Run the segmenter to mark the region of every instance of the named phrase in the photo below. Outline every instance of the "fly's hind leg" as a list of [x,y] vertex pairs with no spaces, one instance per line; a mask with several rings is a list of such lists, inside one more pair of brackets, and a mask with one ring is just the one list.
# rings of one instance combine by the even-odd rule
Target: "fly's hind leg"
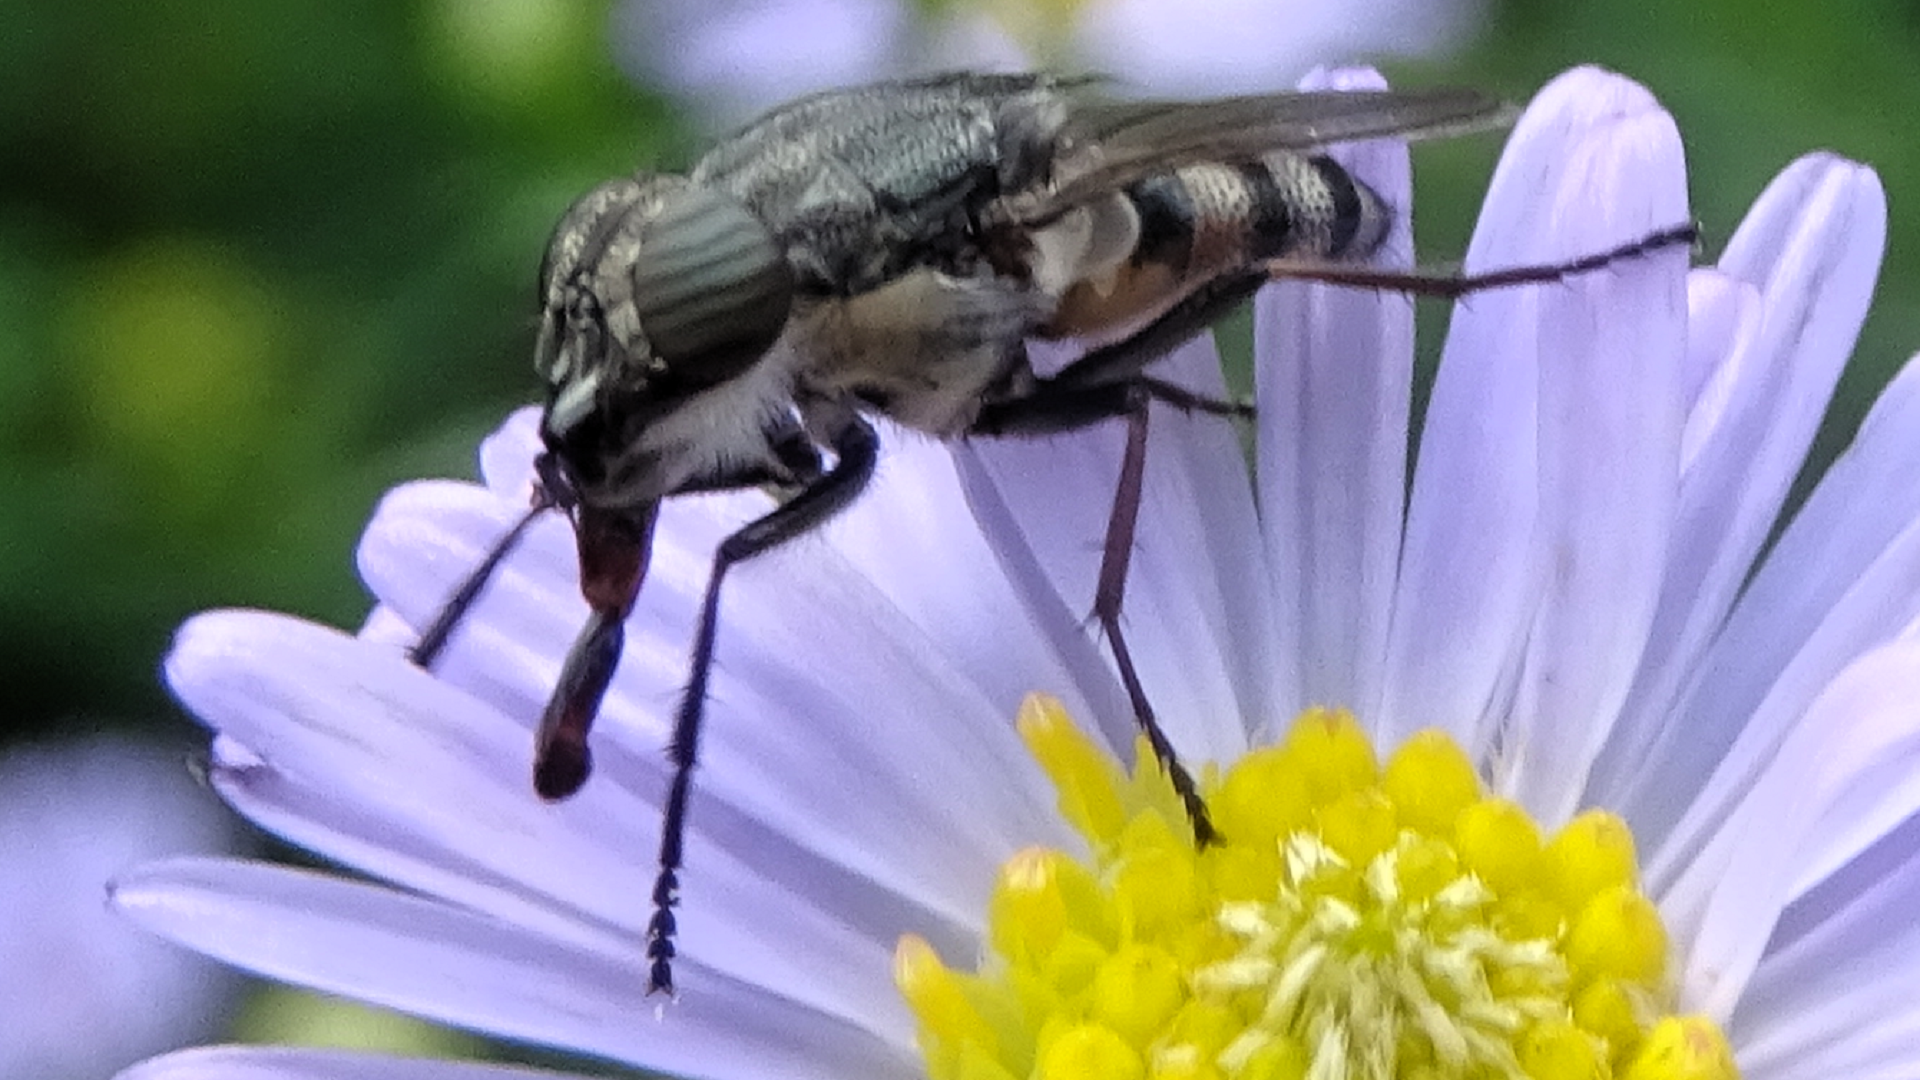
[[994,435],[1053,433],[1083,427],[1100,420],[1121,417],[1127,421],[1127,441],[1104,539],[1092,615],[1108,642],[1137,723],[1185,807],[1197,842],[1205,846],[1217,837],[1198,787],[1159,724],[1141,681],[1124,634],[1121,618],[1142,499],[1151,403],[1157,399],[1185,411],[1240,417],[1252,415],[1247,405],[1210,398],[1157,379],[1137,375],[1122,382],[1102,382],[1081,386],[1063,386],[1043,380],[1032,394],[985,406],[973,432]]
[[1198,844],[1205,846],[1217,837],[1206,806],[1190,773],[1184,768],[1160,726],[1140,680],[1123,633],[1121,616],[1144,488],[1144,472],[1152,391],[1142,382],[1130,388],[1127,403],[1127,441],[1105,536],[1094,602],[1094,615],[1107,639],[1137,721],[1185,807]]

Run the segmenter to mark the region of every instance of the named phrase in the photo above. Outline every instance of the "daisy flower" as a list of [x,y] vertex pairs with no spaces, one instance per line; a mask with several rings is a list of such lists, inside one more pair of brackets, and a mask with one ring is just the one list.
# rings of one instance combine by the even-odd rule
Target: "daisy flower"
[[[1047,440],[946,445],[890,433],[875,489],[833,525],[730,576],[682,884],[677,1001],[647,1001],[643,936],[666,765],[661,752],[700,591],[717,540],[767,505],[754,493],[672,500],[597,737],[598,775],[576,800],[543,806],[528,792],[529,735],[583,612],[565,523],[536,526],[430,675],[407,666],[400,650],[527,502],[536,423],[518,413],[482,448],[483,485],[423,481],[390,494],[367,532],[360,563],[380,605],[358,638],[271,613],[219,612],[189,622],[166,665],[176,693],[215,730],[213,784],[242,814],[366,877],[215,858],[158,863],[119,880],[115,902],[143,926],[265,975],[591,1059],[696,1077],[1726,1077],[1906,1077],[1920,1069],[1920,858],[1920,645],[1920,372],[1904,373],[1776,544],[1768,536],[1867,308],[1886,228],[1879,182],[1864,166],[1818,154],[1792,164],[1763,195],[1713,268],[1668,250],[1550,285],[1479,294],[1457,307],[1413,466],[1408,465],[1412,306],[1405,297],[1286,284],[1257,299],[1258,459],[1250,477],[1234,427],[1212,418],[1156,414],[1126,620],[1144,680],[1177,747],[1197,770],[1225,842],[1201,849],[1136,735],[1104,650],[1083,625],[1122,440],[1112,426]],[[1544,89],[1513,132],[1466,260],[1470,269],[1562,260],[1687,220],[1680,142],[1671,119],[1635,84],[1579,69]],[[155,1059],[129,1077],[480,1077],[496,1067],[267,1048],[215,1048]],[[1349,164],[1399,206],[1410,196],[1404,147],[1347,147]],[[1222,392],[1212,348],[1196,342],[1157,369],[1200,391]],[[1409,257],[1404,229],[1384,258]]]

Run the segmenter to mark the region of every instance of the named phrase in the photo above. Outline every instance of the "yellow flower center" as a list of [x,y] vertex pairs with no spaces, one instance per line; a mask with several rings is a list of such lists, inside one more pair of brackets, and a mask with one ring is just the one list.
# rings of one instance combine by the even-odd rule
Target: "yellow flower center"
[[1093,849],[1091,867],[1055,850],[1027,849],[1002,867],[989,914],[991,955],[976,974],[948,969],[921,938],[904,937],[896,952],[895,979],[916,1017],[931,1080],[1607,1080],[1734,1080],[1738,1075],[1726,1037],[1707,1019],[1673,1016],[1667,941],[1657,910],[1639,890],[1632,836],[1619,818],[1593,810],[1548,838],[1518,805],[1485,795],[1467,754],[1437,731],[1418,733],[1382,764],[1350,713],[1316,709],[1301,715],[1283,743],[1256,750],[1201,783],[1221,841],[1198,849],[1176,794],[1144,745],[1131,774],[1087,738],[1054,700],[1036,697],[1023,706],[1019,730],[1059,791],[1061,813]]

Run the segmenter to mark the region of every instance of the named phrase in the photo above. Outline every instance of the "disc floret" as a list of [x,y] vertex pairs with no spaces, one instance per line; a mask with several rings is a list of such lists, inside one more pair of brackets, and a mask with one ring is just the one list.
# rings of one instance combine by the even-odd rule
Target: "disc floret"
[[1419,732],[1382,762],[1351,713],[1320,708],[1301,714],[1281,743],[1256,749],[1201,782],[1221,839],[1200,849],[1172,786],[1144,745],[1129,772],[1085,736],[1052,699],[1033,697],[1021,710],[1020,732],[1058,790],[1061,815],[1089,842],[1090,862],[1040,847],[1019,852],[1002,867],[988,914],[990,955],[976,973],[949,969],[921,939],[905,937],[896,952],[896,980],[918,1019],[920,1042],[932,1080],[1435,1080],[1498,1078],[1545,1080],[1721,1080],[1737,1076],[1724,1035],[1704,1018],[1674,1016],[1666,934],[1657,910],[1640,890],[1632,834],[1617,816],[1590,810],[1548,836],[1519,805],[1486,794],[1465,751],[1440,731]]

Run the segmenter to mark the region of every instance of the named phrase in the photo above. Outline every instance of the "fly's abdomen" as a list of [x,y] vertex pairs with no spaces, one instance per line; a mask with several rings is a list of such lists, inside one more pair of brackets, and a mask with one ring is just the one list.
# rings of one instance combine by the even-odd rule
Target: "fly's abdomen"
[[1251,163],[1198,163],[1140,181],[1056,228],[1074,230],[1078,257],[1075,272],[1043,334],[1059,338],[1107,338],[1127,331],[1162,313],[1203,284],[1222,277],[1257,270],[1262,263],[1288,258],[1335,261],[1361,260],[1378,248],[1391,226],[1391,212],[1374,193],[1327,157],[1275,152]]

